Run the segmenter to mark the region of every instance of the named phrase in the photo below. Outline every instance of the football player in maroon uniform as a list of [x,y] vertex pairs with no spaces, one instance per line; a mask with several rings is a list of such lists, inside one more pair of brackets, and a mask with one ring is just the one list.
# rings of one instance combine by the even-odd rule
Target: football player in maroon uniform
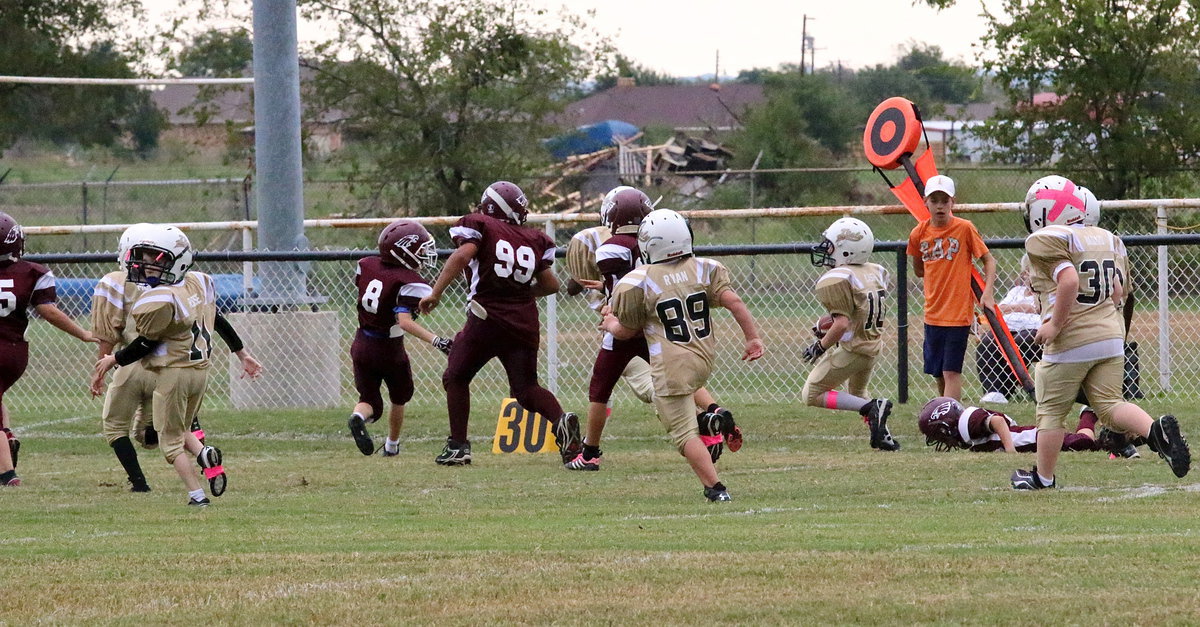
[[63,331],[85,342],[96,342],[90,332],[79,326],[56,306],[55,278],[52,272],[41,265],[22,260],[25,238],[22,227],[7,213],[0,212],[0,424],[7,441],[0,444],[0,486],[19,486],[20,481],[15,472],[19,442],[11,431],[8,412],[3,402],[4,393],[23,375],[28,363],[29,349],[25,334],[29,321],[28,310],[33,309],[37,315]]
[[384,411],[380,385],[387,384],[391,406],[389,416],[389,432],[384,444],[383,456],[396,456],[399,452],[398,438],[403,424],[405,404],[411,399],[414,390],[411,367],[404,345],[404,335],[411,335],[449,355],[452,342],[433,334],[416,321],[419,301],[433,291],[417,271],[435,268],[436,256],[433,238],[423,225],[410,220],[398,220],[385,227],[378,238],[379,254],[363,258],[358,262],[355,279],[358,293],[357,308],[359,324],[351,349],[355,386],[360,396],[349,420],[349,430],[363,455],[372,455],[376,448],[364,425],[379,419]]
[[[918,420],[919,429],[926,437],[926,444],[944,450],[960,448],[978,452],[1002,451],[1007,452],[1036,452],[1038,427],[1034,426],[1020,426],[1006,414],[977,407],[965,407],[957,400],[947,397],[937,397],[926,403],[920,413]],[[1081,413],[1079,422],[1074,432],[1066,435],[1061,446],[1062,451],[1093,451],[1104,450],[1095,433],[1096,415],[1088,409]],[[1132,456],[1119,451],[1112,451],[1123,456]]]
[[540,321],[535,299],[558,292],[559,282],[552,268],[556,250],[554,242],[543,232],[523,226],[528,212],[528,199],[517,185],[503,180],[486,187],[476,211],[461,218],[450,232],[458,249],[448,258],[429,295],[420,300],[420,313],[428,313],[437,306],[446,288],[461,273],[468,283],[467,323],[454,339],[443,381],[447,397],[450,431],[446,446],[434,461],[442,465],[463,465],[471,462],[468,428],[470,409],[470,383],[482,367],[493,358],[499,358],[507,374],[511,394],[522,407],[550,419],[564,464],[580,453],[581,440],[577,415],[564,412],[556,397],[537,383],[537,356],[540,339]]
[[[581,453],[565,465],[568,470],[599,471],[602,454],[599,444],[608,418],[608,404],[616,383],[634,358],[650,361],[645,337],[640,333],[629,339],[620,340],[605,332],[593,369],[588,391],[589,401],[586,430]],[[600,312],[602,317],[609,312],[608,304],[617,282],[640,264],[638,230],[643,218],[653,210],[651,200],[641,191],[631,187],[621,187],[606,201],[602,213],[612,235],[596,249],[595,262],[600,274],[605,303]],[[701,436],[715,464],[727,443],[731,452],[740,449],[743,440],[740,428],[733,421],[732,413],[716,404],[710,393],[703,387],[693,393],[697,408],[707,408],[697,414]]]

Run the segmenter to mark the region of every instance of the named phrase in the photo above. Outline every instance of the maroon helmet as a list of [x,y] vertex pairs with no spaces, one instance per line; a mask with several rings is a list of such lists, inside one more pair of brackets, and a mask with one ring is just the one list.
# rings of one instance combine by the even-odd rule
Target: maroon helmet
[[477,209],[480,213],[517,225],[523,224],[527,218],[529,201],[522,190],[515,184],[505,181],[497,181],[486,188]]
[[20,225],[8,213],[0,212],[0,261],[17,261],[22,256],[24,251],[25,235]]
[[382,260],[385,264],[401,266],[416,270],[422,267],[433,268],[437,259],[433,238],[424,226],[411,220],[396,220],[384,228],[379,237],[378,246]]
[[937,397],[926,403],[920,413],[918,421],[919,430],[926,436],[926,446],[934,446],[939,450],[947,450],[957,448],[968,448],[968,443],[961,437],[958,426],[958,422],[964,408],[960,402],[950,397]]
[[623,188],[606,201],[602,211],[606,218],[606,225],[615,233],[620,226],[638,226],[644,217],[655,209],[648,196],[638,189],[632,188]]

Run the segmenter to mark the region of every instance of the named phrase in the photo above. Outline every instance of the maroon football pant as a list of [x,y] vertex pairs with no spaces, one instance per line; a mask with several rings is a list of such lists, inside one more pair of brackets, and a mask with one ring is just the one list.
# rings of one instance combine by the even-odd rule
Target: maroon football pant
[[563,411],[554,394],[537,384],[537,361],[538,347],[520,341],[499,325],[468,313],[468,320],[462,331],[456,335],[443,378],[443,385],[446,392],[450,427],[450,438],[459,442],[467,441],[470,412],[470,383],[482,367],[493,358],[499,358],[506,372],[511,394],[524,409],[540,414],[556,424]]
[[355,386],[359,396],[359,402],[371,405],[373,416],[377,418],[383,415],[383,404],[380,385],[387,384],[390,402],[395,405],[404,405],[413,397],[414,389],[410,363],[403,345],[403,338],[379,338],[369,337],[361,329],[357,332],[351,348],[351,354]]
[[23,375],[28,365],[29,351],[29,346],[27,342],[12,342],[0,340],[0,402],[2,402],[4,393]]
[[595,361],[589,386],[589,402],[606,404],[609,400],[616,384],[630,361],[637,356],[649,362],[648,349],[644,335],[626,340],[612,339],[612,350],[601,347]]

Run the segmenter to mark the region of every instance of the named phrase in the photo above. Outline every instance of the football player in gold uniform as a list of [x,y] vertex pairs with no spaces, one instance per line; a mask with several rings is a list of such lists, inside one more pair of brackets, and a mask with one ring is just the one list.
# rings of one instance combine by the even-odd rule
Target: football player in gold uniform
[[1026,195],[1024,210],[1029,233],[1025,247],[1032,267],[1031,288],[1038,294],[1043,322],[1034,339],[1045,347],[1036,371],[1037,465],[1031,470],[1018,469],[1011,477],[1013,489],[1032,490],[1056,486],[1055,472],[1068,414],[1081,387],[1102,424],[1116,430],[1145,437],[1150,447],[1166,461],[1176,476],[1185,477],[1190,467],[1190,452],[1175,417],[1167,414],[1154,421],[1141,407],[1122,399],[1125,325],[1120,312],[1128,271],[1125,247],[1119,238],[1101,227],[1084,225],[1085,200],[1072,181],[1059,176],[1047,176],[1035,182]]

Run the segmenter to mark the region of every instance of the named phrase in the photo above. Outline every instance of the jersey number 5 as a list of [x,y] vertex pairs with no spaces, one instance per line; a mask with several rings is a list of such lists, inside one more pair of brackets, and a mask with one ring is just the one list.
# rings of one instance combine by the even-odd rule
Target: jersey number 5
[[16,308],[18,300],[16,294],[3,288],[13,288],[15,284],[13,279],[4,279],[0,281],[0,317],[4,317],[14,312]]
[[705,292],[691,293],[683,299],[673,298],[661,301],[657,304],[656,309],[659,319],[663,325],[665,337],[671,342],[682,343],[690,342],[693,337],[700,339],[708,337],[711,332],[708,300]]
[[496,242],[495,255],[497,261],[494,265],[494,271],[497,276],[503,278],[511,277],[515,282],[523,284],[529,283],[533,276],[536,265],[536,260],[533,250],[528,246],[521,246],[514,250],[512,244],[502,239]]

